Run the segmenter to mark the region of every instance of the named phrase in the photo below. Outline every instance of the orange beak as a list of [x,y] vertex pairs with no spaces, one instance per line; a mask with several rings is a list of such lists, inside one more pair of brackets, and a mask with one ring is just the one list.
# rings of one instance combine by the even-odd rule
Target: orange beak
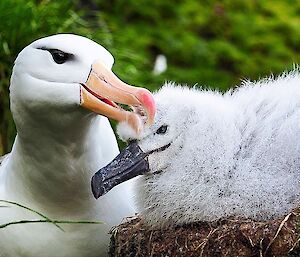
[[[81,106],[82,106],[94,112],[115,120],[119,122],[125,122],[131,125],[136,132],[139,132],[145,124],[150,125],[154,122],[154,118],[156,110],[155,102],[151,93],[147,89],[130,86],[119,79],[112,71],[107,68],[99,61],[98,61],[93,64],[86,83],[81,85]],[[127,111],[118,106],[116,103],[128,105],[134,108],[142,109],[143,116],[136,113]]]

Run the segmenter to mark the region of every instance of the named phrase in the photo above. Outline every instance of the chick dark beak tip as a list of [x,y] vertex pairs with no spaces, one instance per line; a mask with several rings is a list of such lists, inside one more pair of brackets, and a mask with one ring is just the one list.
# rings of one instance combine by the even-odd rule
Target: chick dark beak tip
[[105,194],[105,191],[101,174],[100,175],[98,171],[92,178],[91,180],[91,184],[92,192],[95,198],[96,199],[97,199],[101,196]]
[[136,142],[131,142],[126,148],[122,150],[118,156],[110,163],[106,166],[102,168],[92,177],[91,184],[93,194],[96,199],[110,191],[115,186],[139,175],[144,174],[149,171],[149,166],[147,158],[147,154],[143,152]]

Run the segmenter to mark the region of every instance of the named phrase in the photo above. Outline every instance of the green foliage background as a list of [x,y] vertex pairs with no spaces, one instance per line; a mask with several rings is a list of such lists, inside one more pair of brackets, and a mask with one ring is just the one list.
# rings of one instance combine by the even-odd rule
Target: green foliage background
[[[57,33],[74,33],[89,37],[106,47],[115,57],[116,62],[113,69],[119,77],[131,84],[146,87],[153,91],[159,88],[164,82],[169,80],[190,85],[198,85],[225,90],[238,84],[242,79],[249,78],[253,80],[290,69],[300,61],[300,1],[290,0],[257,1],[253,0],[246,1],[234,0],[217,1],[177,0],[123,0],[51,1],[0,0],[0,143],[0,153],[4,153],[9,151],[16,133],[9,109],[9,100],[8,96],[9,80],[14,59],[20,50],[35,39]],[[168,68],[166,72],[158,76],[152,74],[153,64],[157,54],[164,54],[168,60]]]

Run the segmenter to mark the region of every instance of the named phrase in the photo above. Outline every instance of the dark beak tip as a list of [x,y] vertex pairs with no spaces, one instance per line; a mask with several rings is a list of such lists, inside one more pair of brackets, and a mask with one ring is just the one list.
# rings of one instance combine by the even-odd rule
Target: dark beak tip
[[101,190],[101,186],[102,182],[98,177],[96,173],[92,178],[91,181],[91,186],[92,192],[94,196],[95,199],[97,199],[104,194],[103,190]]
[[122,150],[118,156],[110,163],[106,166],[102,168],[97,172],[94,175],[91,180],[91,187],[94,197],[97,199],[110,191],[114,187],[121,183],[126,181],[139,175],[145,174],[145,172],[149,171],[149,166],[147,158],[146,158],[148,154],[143,152],[136,141],[132,141],[126,148]]

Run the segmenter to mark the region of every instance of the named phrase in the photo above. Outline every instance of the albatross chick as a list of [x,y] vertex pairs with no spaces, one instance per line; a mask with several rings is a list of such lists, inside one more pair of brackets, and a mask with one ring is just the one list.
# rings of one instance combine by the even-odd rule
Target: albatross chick
[[[99,196],[112,186],[136,175],[143,174],[137,182],[136,195],[139,210],[145,221],[154,226],[163,226],[189,223],[197,221],[212,221],[232,216],[264,220],[279,217],[287,213],[300,202],[300,154],[300,145],[299,141],[300,131],[300,76],[297,70],[276,79],[266,79],[256,82],[245,81],[241,87],[223,94],[215,91],[191,89],[167,83],[155,96],[157,111],[154,124],[138,134],[126,123],[121,123],[118,127],[118,132],[121,138],[130,142],[115,160],[96,174],[92,181],[95,197]],[[103,190],[98,191],[100,183]]]

